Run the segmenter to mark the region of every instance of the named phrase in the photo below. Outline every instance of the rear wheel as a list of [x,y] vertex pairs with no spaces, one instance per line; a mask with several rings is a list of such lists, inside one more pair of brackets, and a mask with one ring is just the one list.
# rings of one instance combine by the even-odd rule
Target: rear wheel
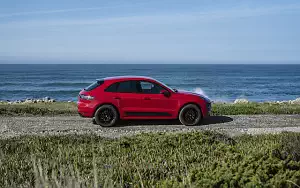
[[190,126],[197,125],[200,121],[202,118],[201,110],[200,109],[197,105],[193,104],[186,104],[181,110],[179,114],[179,118],[180,122],[184,125]]
[[117,110],[111,105],[102,105],[104,106],[100,106],[95,113],[95,115],[94,119],[96,123],[97,124],[103,127],[110,127],[115,125],[119,118]]

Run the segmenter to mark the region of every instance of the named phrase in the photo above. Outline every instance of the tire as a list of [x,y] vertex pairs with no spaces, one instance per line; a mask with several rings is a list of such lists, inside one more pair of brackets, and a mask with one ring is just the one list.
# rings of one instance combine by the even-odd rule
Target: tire
[[181,110],[179,114],[179,119],[182,124],[188,126],[193,126],[199,124],[199,123],[202,119],[202,114],[200,109],[197,105],[193,104],[186,104]]
[[104,106],[100,106],[96,111],[94,117],[96,124],[97,124],[103,127],[111,127],[115,125],[119,119],[119,115],[116,109],[111,105],[102,105]]

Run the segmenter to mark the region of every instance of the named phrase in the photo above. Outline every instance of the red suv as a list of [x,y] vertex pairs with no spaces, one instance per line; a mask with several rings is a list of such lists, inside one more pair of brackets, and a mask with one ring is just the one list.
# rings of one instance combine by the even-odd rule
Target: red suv
[[187,125],[195,125],[199,123],[201,119],[209,115],[211,107],[211,101],[204,96],[194,93],[182,91],[178,91],[170,88],[157,80],[148,77],[126,76],[121,77],[111,77],[98,80],[80,92],[78,98],[78,111],[81,116],[86,117],[94,118],[94,122],[102,126],[107,127],[115,125],[119,119],[179,119],[182,124]]

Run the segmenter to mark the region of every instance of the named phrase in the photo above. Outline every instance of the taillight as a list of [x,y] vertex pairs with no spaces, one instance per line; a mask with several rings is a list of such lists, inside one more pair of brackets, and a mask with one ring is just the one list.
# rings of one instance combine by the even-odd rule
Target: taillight
[[93,100],[94,98],[94,97],[89,95],[79,94],[79,97],[82,99],[89,100]]

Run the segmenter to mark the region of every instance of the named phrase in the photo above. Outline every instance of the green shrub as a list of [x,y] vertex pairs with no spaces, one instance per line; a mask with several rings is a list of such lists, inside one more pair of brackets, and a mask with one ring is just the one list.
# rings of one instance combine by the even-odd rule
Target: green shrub
[[217,103],[213,104],[212,109],[212,114],[215,115],[229,115],[250,114],[300,114],[300,105],[298,104],[292,104],[284,103],[280,104],[274,103],[262,103],[250,102],[252,103],[244,104],[240,104],[224,103],[226,104],[221,103]]
[[299,149],[299,142],[292,141],[300,138],[300,133],[285,133],[277,135],[245,136],[237,137],[233,139],[221,134],[212,132],[193,132],[191,133],[161,134],[163,133],[137,135],[132,137],[110,140],[93,135],[52,136],[42,137],[29,136],[0,140],[0,175],[0,185],[7,186],[31,186],[40,185],[49,186],[58,185],[62,187],[75,185],[85,187],[97,186],[110,187],[212,187],[295,187],[300,184],[300,163],[297,157]]
[[[216,103],[212,105],[212,115],[229,115],[250,114],[300,114],[300,104],[291,104],[285,103],[281,104],[265,103],[257,103],[254,102],[246,104],[239,104],[225,103],[227,104]],[[25,115],[58,115],[62,114],[67,115],[77,115],[77,108],[76,103],[58,102],[53,103],[44,103],[22,104],[0,104],[0,115],[4,116]]]

